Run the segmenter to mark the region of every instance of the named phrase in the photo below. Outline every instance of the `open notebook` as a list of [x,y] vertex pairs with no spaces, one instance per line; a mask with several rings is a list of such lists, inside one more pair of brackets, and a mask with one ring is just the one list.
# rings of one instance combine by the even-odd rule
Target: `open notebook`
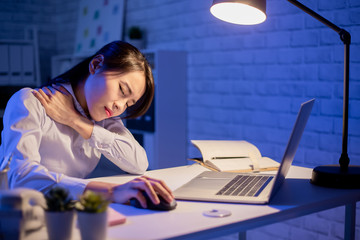
[[184,185],[175,190],[174,193],[176,199],[223,202],[228,202],[249,203],[264,204],[269,202],[271,198],[277,191],[283,183],[292,163],[302,135],[309,117],[315,100],[313,99],[303,103],[302,103],[299,111],[291,134],[289,139],[279,168],[277,174],[267,174],[253,173],[249,174],[243,173],[243,174],[228,172],[205,171],[194,178]]

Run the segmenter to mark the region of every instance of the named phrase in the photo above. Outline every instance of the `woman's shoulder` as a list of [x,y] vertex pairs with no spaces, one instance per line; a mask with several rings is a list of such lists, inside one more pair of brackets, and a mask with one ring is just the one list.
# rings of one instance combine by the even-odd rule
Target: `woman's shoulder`
[[38,108],[40,107],[40,103],[35,97],[32,93],[33,89],[28,87],[24,88],[23,88],[13,94],[9,100],[7,106],[12,106],[14,105],[20,108],[22,107],[20,106],[24,106],[30,110],[31,109]]
[[16,98],[20,100],[20,99],[24,99],[28,98],[33,90],[33,89],[29,87],[24,87],[26,88],[23,88],[14,93],[11,98]]

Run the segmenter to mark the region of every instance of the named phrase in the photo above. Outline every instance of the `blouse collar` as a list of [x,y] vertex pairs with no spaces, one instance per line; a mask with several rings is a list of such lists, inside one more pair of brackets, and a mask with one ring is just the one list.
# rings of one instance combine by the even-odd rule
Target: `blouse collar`
[[89,119],[92,120],[90,116],[87,114],[86,114],[84,110],[76,98],[75,94],[74,93],[73,89],[70,83],[61,83],[62,86],[73,96],[74,102],[74,103],[76,110],[80,112],[80,114]]

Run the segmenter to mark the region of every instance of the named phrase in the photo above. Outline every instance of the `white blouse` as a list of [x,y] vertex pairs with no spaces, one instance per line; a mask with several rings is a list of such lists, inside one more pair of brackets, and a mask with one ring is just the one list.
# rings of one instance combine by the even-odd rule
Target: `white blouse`
[[[98,163],[102,154],[120,168],[125,171],[132,174],[143,174],[149,165],[145,151],[124,125],[119,117],[107,119],[95,123],[91,137],[87,140],[83,138],[73,129],[57,122],[48,117],[41,103],[34,97],[30,88],[24,88],[13,95],[8,103],[3,117],[4,127],[0,152],[1,159],[12,154],[8,176],[10,188],[21,187],[26,187],[38,190],[45,193],[56,184],[68,189],[73,198],[77,198],[83,191],[89,181],[85,179],[94,169]],[[84,111],[76,99],[70,84],[62,84],[73,96],[76,109],[85,117]]]

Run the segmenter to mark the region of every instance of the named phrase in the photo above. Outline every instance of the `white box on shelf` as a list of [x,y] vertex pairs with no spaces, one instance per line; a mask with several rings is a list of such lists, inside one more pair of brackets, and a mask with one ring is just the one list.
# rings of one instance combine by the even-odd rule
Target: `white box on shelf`
[[[143,144],[148,156],[150,169],[155,169],[179,166],[187,164],[187,74],[187,54],[183,51],[161,50],[144,50],[143,52],[152,66],[155,84],[155,95],[152,109],[140,119],[127,121],[127,125],[131,132],[143,135]],[[142,127],[147,125],[147,130]]]

